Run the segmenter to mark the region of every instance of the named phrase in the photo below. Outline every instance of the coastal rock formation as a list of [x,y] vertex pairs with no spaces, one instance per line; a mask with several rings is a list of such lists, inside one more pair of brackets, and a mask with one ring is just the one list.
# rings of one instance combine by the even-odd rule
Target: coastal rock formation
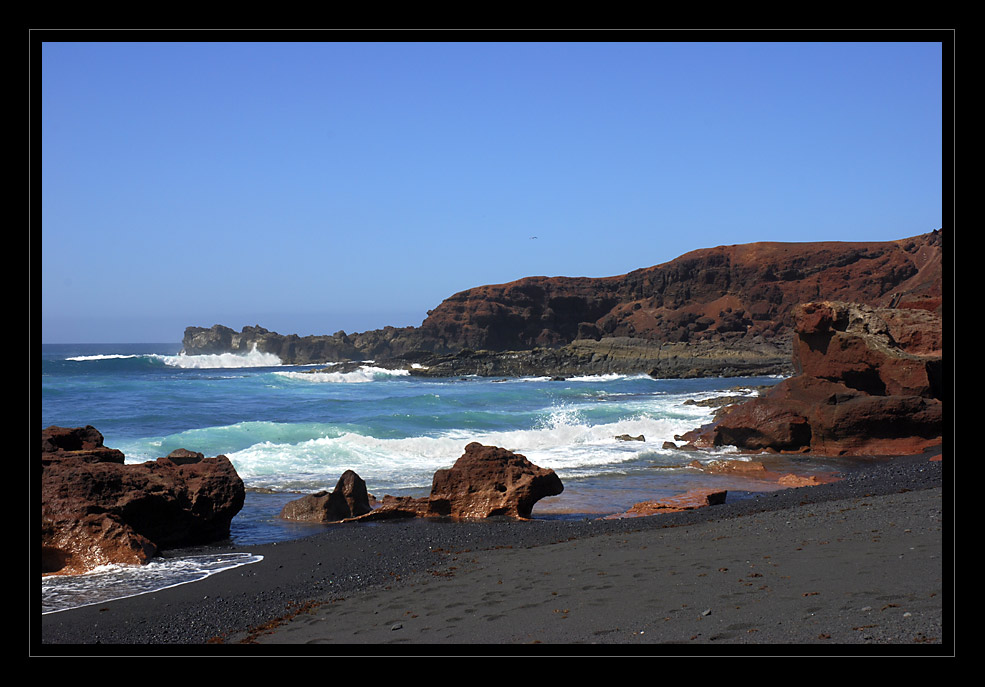
[[332,492],[320,491],[289,502],[281,509],[280,518],[302,521],[326,523],[336,522],[366,514],[372,510],[365,483],[353,470],[347,470],[341,476]]
[[654,342],[626,337],[606,337],[599,340],[583,339],[555,348],[542,347],[529,350],[504,352],[464,349],[456,353],[407,356],[378,365],[396,364],[406,368],[406,362],[418,363],[408,369],[412,375],[426,377],[473,376],[543,376],[558,377],[594,374],[647,374],[656,378],[689,378],[713,376],[728,377],[758,375],[782,375],[792,373],[789,344],[761,340],[734,342],[727,347],[713,342]]
[[104,446],[104,437],[95,427],[88,425],[84,427],[70,428],[51,426],[43,430],[41,443],[42,463],[43,468],[55,460],[62,460],[69,456],[82,462],[124,464],[125,456],[121,451]]
[[428,514],[468,518],[479,518],[501,515],[517,518],[529,518],[536,502],[542,498],[560,494],[563,490],[562,483],[554,471],[536,466],[524,456],[502,448],[472,442],[465,447],[465,452],[451,468],[439,470],[434,474],[428,508]]
[[768,347],[786,347],[792,337],[795,306],[813,300],[834,299],[876,306],[914,307],[941,310],[943,241],[941,229],[924,235],[889,242],[762,242],[695,250],[671,261],[618,276],[601,278],[529,277],[505,284],[480,286],[450,296],[431,311],[419,327],[387,328],[356,334],[305,337],[277,335],[260,327],[246,327],[239,333],[222,326],[186,328],[183,344],[186,354],[261,351],[275,354],[286,364],[304,364],[350,360],[395,360],[422,365],[436,374],[538,374],[539,369],[550,375],[593,372],[604,367],[617,372],[649,372],[658,377],[764,374],[762,357]]
[[529,277],[505,284],[476,287],[451,296],[430,312],[419,329],[434,351],[463,349],[519,350],[568,344],[575,340],[625,337],[661,342],[733,341],[789,336],[793,323],[792,309],[799,303],[826,298],[886,306],[941,298],[942,238],[940,230],[925,235],[891,242],[815,242],[795,243],[763,242],[696,250],[663,264],[608,278]]
[[284,335],[270,331],[258,325],[244,327],[240,333],[219,323],[209,328],[197,327],[186,327],[183,339],[183,351],[190,355],[232,353],[245,354],[255,351],[276,355],[285,364],[305,364],[350,361],[394,357],[420,350],[421,342],[413,327],[400,328],[388,327],[363,333],[346,334],[343,330],[332,335],[300,336],[296,334]]
[[793,363],[798,374],[777,384],[764,395],[733,407],[712,425],[683,436],[700,446],[733,445],[744,451],[814,452],[829,455],[883,454],[888,455],[914,454],[940,442],[943,429],[942,390],[942,322],[940,313],[916,308],[875,308],[859,304],[827,301],[802,304],[796,310],[796,335],[793,345]]
[[242,507],[246,495],[243,483],[226,456],[207,457],[182,449],[173,456],[126,466],[122,452],[103,446],[103,437],[94,427],[64,428],[52,426],[42,431],[42,573],[76,574],[104,564],[144,564],[161,549],[204,543],[228,537],[231,519]]
[[524,456],[502,448],[472,442],[465,447],[465,451],[451,468],[436,471],[429,496],[420,498],[384,496],[379,507],[356,520],[376,520],[403,517],[446,517],[468,519],[502,516],[518,519],[529,519],[536,502],[545,497],[557,495],[564,491],[561,481],[554,471],[536,466]]

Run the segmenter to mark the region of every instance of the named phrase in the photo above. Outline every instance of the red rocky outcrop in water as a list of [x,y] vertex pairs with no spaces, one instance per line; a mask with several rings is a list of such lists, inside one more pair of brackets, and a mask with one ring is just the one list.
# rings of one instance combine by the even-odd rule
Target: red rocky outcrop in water
[[536,502],[542,498],[559,494],[564,490],[561,481],[553,470],[538,467],[521,455],[499,447],[487,446],[474,442],[465,446],[465,452],[451,468],[436,471],[428,501],[428,515],[478,518],[503,515],[515,518],[529,518]]
[[228,537],[231,519],[243,506],[245,495],[244,485],[226,456],[208,457],[182,449],[155,461],[125,465],[122,452],[103,446],[103,437],[94,427],[64,428],[52,426],[42,431],[42,573],[82,574],[102,564],[143,564],[161,549],[204,543]]
[[[465,452],[451,468],[435,471],[430,496],[418,498],[385,496],[379,507],[364,515],[355,516],[351,520],[372,520],[407,517],[445,517],[469,519],[503,516],[520,519],[530,518],[533,506],[542,498],[560,494],[564,487],[554,471],[536,466],[524,456],[502,448],[472,442],[465,447]],[[294,508],[288,503],[281,516],[293,518]],[[305,498],[291,503],[301,504]]]
[[919,453],[940,442],[943,429],[942,384],[942,320],[939,313],[916,308],[888,309],[841,302],[811,302],[797,307],[793,358],[798,374],[779,383],[762,397],[732,407],[717,423],[684,436],[699,446],[733,445],[744,451],[809,451],[829,455],[898,455]]
[[364,481],[353,470],[348,470],[343,473],[332,492],[322,491],[288,502],[282,509],[280,517],[291,520],[326,523],[336,522],[366,514],[371,511],[370,499]]

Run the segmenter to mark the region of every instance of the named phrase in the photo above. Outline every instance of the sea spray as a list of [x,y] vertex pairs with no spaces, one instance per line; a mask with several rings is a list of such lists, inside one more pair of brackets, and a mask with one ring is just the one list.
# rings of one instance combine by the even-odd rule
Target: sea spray
[[275,367],[283,365],[281,359],[275,354],[260,352],[254,348],[248,353],[241,354],[231,353],[186,355],[183,351],[177,355],[161,357],[166,364],[175,367],[187,369],[229,369]]
[[[564,493],[536,505],[534,518],[594,516],[624,510],[639,500],[706,484],[709,476],[688,466],[696,454],[663,447],[663,443],[710,420],[713,410],[684,402],[737,394],[735,387],[776,383],[779,378],[658,380],[645,375],[586,375],[563,380],[547,378],[429,378],[383,368],[369,361],[354,371],[311,372],[310,367],[289,366],[263,353],[182,356],[178,344],[42,346],[42,427],[94,425],[103,435],[107,446],[123,451],[128,463],[153,460],[178,448],[229,457],[247,486],[247,504],[232,522],[231,541],[246,554],[252,544],[279,541],[311,533],[311,529],[287,525],[277,517],[284,502],[303,493],[332,488],[347,468],[358,472],[373,495],[426,495],[435,470],[453,465],[471,440],[515,450],[539,466],[555,469],[566,486]],[[646,437],[644,442],[619,441],[622,434]]]

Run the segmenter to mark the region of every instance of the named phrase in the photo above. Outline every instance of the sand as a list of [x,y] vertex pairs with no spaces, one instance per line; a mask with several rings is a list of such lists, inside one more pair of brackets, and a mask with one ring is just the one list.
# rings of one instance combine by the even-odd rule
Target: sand
[[36,655],[179,653],[202,655],[364,654],[378,656],[469,654],[534,655],[781,653],[952,655],[954,642],[950,502],[943,483],[943,464],[922,457],[882,461],[835,484],[785,490],[680,514],[618,520],[451,523],[418,520],[334,527],[306,539],[254,548],[265,560],[193,583],[150,594],[41,616]]

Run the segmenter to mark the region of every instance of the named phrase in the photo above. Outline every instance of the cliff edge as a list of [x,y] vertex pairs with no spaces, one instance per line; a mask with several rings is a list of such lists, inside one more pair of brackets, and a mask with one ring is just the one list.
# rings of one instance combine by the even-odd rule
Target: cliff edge
[[691,376],[788,373],[796,307],[804,302],[828,300],[891,308],[914,308],[940,313],[942,304],[943,238],[941,229],[923,235],[889,242],[760,242],[696,250],[663,264],[612,277],[530,277],[504,284],[480,286],[450,296],[430,312],[419,327],[388,327],[361,333],[314,336],[281,335],[256,326],[238,332],[221,325],[186,328],[183,342],[185,354],[261,351],[275,354],[286,364],[308,364],[371,359],[414,366],[418,374],[452,374],[570,374],[578,372],[650,372],[658,376]]

